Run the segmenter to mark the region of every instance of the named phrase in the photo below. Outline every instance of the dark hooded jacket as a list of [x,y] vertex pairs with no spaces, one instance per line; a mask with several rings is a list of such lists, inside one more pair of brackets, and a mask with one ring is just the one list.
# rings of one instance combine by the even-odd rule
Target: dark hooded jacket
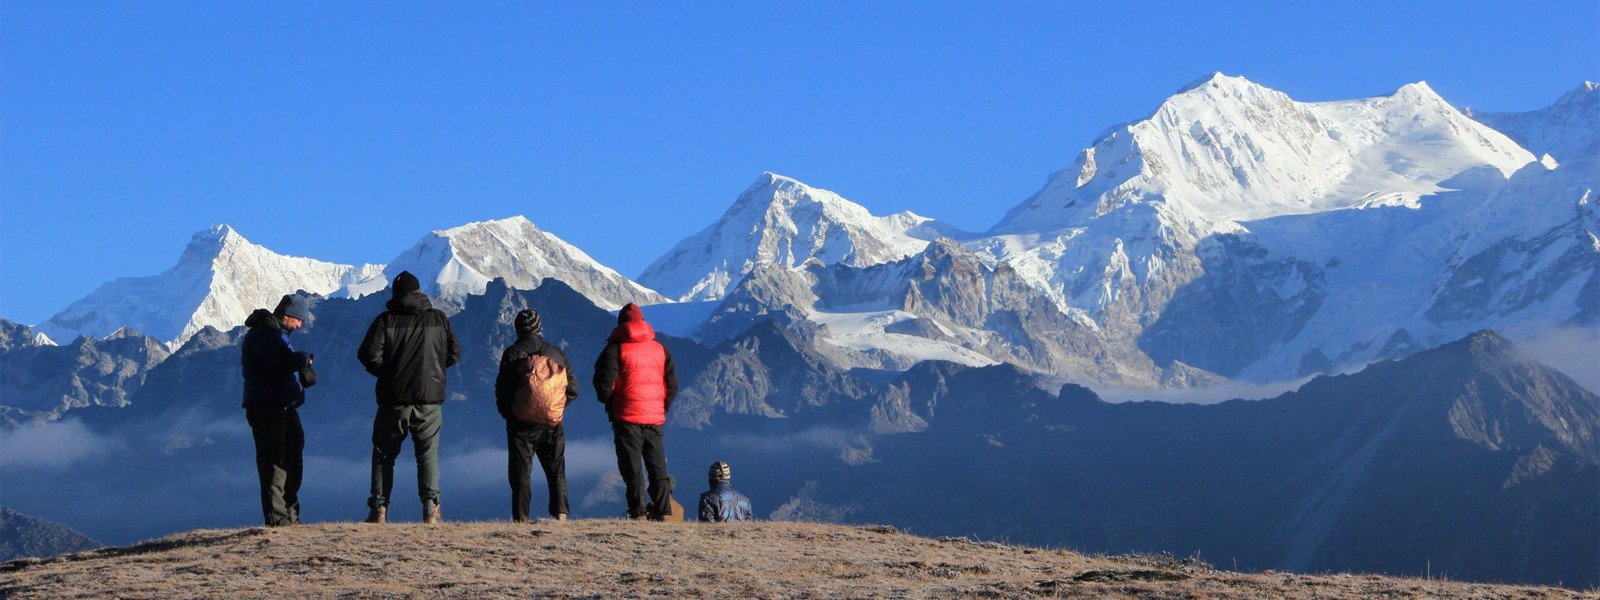
[[619,324],[608,338],[608,343],[596,362],[593,384],[600,402],[606,406],[607,413],[611,421],[643,425],[662,425],[679,388],[671,353],[656,340],[653,328],[644,320],[637,306],[629,303],[619,315]]
[[358,358],[368,372],[377,376],[376,399],[379,406],[398,406],[443,403],[445,398],[446,369],[459,361],[461,349],[450,322],[443,312],[433,308],[429,299],[421,292],[412,292],[390,300],[386,306],[387,310],[375,318],[358,350]]
[[298,407],[304,403],[306,393],[295,375],[310,361],[308,353],[294,350],[289,340],[289,331],[283,328],[279,318],[266,309],[256,309],[246,320],[247,331],[241,344],[241,370],[243,377],[243,407],[247,409],[256,408],[285,408]]
[[541,335],[529,333],[519,336],[518,340],[503,351],[495,385],[496,404],[499,413],[507,422],[507,429],[520,430],[547,427],[522,422],[514,416],[511,409],[513,396],[519,387],[526,384],[528,357],[535,354],[543,355],[562,366],[567,371],[566,403],[569,407],[579,394],[579,386],[576,374],[572,369],[568,358],[560,348],[546,342]]

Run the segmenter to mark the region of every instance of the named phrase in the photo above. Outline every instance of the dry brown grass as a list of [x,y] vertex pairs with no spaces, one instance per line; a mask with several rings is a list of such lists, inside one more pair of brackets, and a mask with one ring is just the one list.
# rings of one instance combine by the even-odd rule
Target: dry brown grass
[[1092,557],[1070,552],[906,535],[889,528],[770,522],[725,525],[652,523],[617,520],[580,520],[516,525],[508,522],[373,525],[334,523],[274,529],[196,531],[128,547],[104,549],[47,560],[23,560],[0,565],[0,598],[577,598],[700,597],[723,598],[1055,598],[1600,598],[1558,588],[1506,586],[1354,575],[1239,574],[1168,560]]

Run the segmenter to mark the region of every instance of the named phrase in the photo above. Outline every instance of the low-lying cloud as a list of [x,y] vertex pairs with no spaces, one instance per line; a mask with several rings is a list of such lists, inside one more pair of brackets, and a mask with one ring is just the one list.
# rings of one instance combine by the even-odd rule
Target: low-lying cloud
[[1565,328],[1548,330],[1518,343],[1518,347],[1530,358],[1563,372],[1591,392],[1600,394],[1600,330],[1585,328]]
[[716,437],[717,444],[749,451],[779,454],[789,453],[802,449],[832,451],[844,447],[860,435],[837,427],[815,427],[784,435],[730,434]]
[[63,468],[78,462],[110,453],[123,445],[121,441],[114,438],[96,434],[76,418],[59,421],[27,426],[12,431],[0,431],[0,459],[6,468]]
[[1093,390],[1105,401],[1115,403],[1131,402],[1148,400],[1176,404],[1213,404],[1235,399],[1255,400],[1273,398],[1298,389],[1314,377],[1306,377],[1292,380],[1262,383],[1233,381],[1205,388],[1148,390],[1144,389],[1122,389],[1110,388]]

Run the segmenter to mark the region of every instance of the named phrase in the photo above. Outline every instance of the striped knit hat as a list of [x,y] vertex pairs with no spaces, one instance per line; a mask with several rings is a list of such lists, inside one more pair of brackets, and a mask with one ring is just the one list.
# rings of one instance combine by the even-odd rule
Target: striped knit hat
[[712,464],[709,470],[708,477],[711,482],[727,481],[731,481],[731,471],[730,466],[725,462],[719,461]]
[[525,309],[516,314],[514,321],[514,326],[518,336],[522,335],[533,334],[537,335],[542,334],[542,325],[539,313],[533,309]]

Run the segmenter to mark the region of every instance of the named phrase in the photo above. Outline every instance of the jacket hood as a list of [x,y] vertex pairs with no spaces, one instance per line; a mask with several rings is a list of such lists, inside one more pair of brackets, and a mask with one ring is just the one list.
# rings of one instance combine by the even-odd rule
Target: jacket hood
[[629,302],[619,311],[618,318],[619,325],[631,322],[640,322],[644,321],[641,309],[634,303]]
[[275,331],[281,331],[282,327],[278,318],[272,314],[269,310],[262,308],[253,311],[245,321],[245,325],[250,328],[266,328]]
[[617,326],[608,337],[608,341],[620,343],[649,341],[655,339],[655,332],[652,326],[647,322],[640,320],[638,321],[628,321]]
[[394,313],[411,315],[420,314],[432,309],[431,302],[427,296],[420,292],[412,292],[389,300],[386,304],[387,310]]

